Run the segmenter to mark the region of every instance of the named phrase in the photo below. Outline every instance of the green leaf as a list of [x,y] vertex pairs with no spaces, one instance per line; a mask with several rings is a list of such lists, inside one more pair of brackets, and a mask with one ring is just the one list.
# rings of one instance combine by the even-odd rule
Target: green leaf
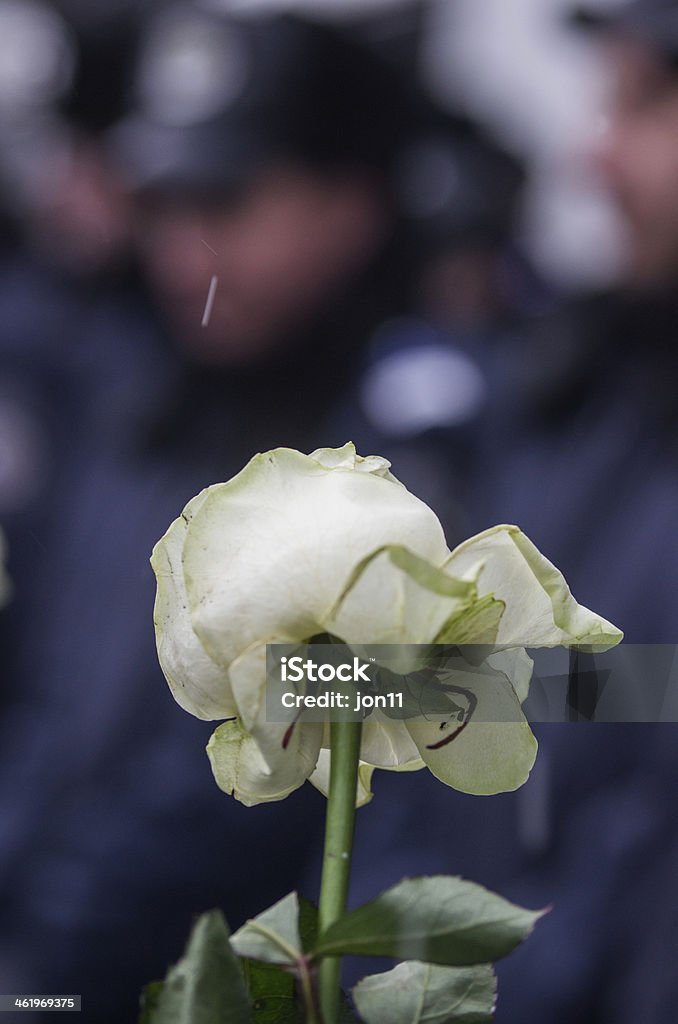
[[250,1024],[251,1018],[246,990],[239,962],[230,947],[228,930],[221,911],[213,911],[201,916],[193,928],[184,957],[169,971],[148,1024],[215,1024]]
[[248,960],[242,960],[243,968],[252,1007],[252,1024],[304,1024],[304,1016],[301,1006],[297,1000],[295,980],[292,974],[279,967]]
[[140,1013],[137,1024],[152,1024],[153,1018],[163,986],[163,981],[154,981],[149,983],[143,988],[140,999]]
[[544,911],[533,912],[519,907],[480,886],[457,877],[432,876],[404,880],[369,903],[351,912],[330,927],[321,937],[314,953],[314,957],[348,954],[383,956],[455,966],[465,966],[493,961],[506,955],[528,936]]
[[[296,979],[299,963],[316,944],[318,927],[318,910],[311,901],[292,893],[246,924],[231,939],[232,946],[244,958],[242,963],[253,1008],[253,1024],[303,1024],[305,1019]],[[357,1020],[345,1000],[340,1010],[339,1024],[354,1024]]]
[[487,964],[463,968],[441,966],[413,961],[408,961],[385,973],[364,978],[352,991],[355,1004],[365,1024],[459,1024],[485,1024],[492,1019],[496,998],[496,980],[491,966]]
[[318,929],[318,910],[314,903],[305,897],[299,897],[299,930],[302,948],[306,952],[311,952],[317,943]]
[[294,966],[304,955],[299,929],[299,902],[296,892],[293,892],[253,919],[246,922],[231,938],[231,946],[239,956],[279,966]]
[[[305,1018],[296,978],[296,972],[279,966],[243,958],[242,965],[252,1005],[253,1024],[304,1024]],[[304,954],[316,945],[318,928],[318,911],[315,905],[305,897],[299,897],[299,908],[298,927]],[[357,1020],[344,996],[340,1009],[339,1024],[356,1024]]]

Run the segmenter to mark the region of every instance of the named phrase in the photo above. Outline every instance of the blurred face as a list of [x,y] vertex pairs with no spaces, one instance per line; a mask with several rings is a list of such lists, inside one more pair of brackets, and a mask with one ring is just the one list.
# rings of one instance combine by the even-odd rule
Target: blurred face
[[[138,245],[149,283],[179,342],[199,361],[224,365],[256,362],[288,343],[293,334],[311,322],[372,257],[383,235],[385,218],[373,188],[357,178],[331,179],[297,167],[277,166],[260,175],[230,202],[203,204],[166,199],[144,204],[139,217]],[[211,289],[214,302],[207,303]]]
[[62,142],[48,169],[38,177],[30,215],[29,230],[33,243],[57,266],[83,277],[114,270],[129,258],[131,246],[131,207],[122,175],[105,157],[100,146],[93,140],[78,138]]
[[608,126],[597,153],[598,165],[628,224],[629,238],[627,276],[629,285],[640,287],[662,287],[678,280],[678,75],[665,67],[654,53],[639,42],[620,38],[609,42],[609,60],[612,73],[612,93]]

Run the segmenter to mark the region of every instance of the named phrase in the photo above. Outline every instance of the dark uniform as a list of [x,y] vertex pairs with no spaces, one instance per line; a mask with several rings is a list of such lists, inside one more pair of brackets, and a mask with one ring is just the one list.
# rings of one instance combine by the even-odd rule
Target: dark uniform
[[[678,546],[674,526],[678,509],[678,422],[675,399],[678,310],[673,296],[632,297],[618,293],[587,299],[542,325],[529,342],[507,351],[507,366],[524,368],[513,380],[516,416],[506,409],[502,435],[508,444],[496,443],[488,457],[488,514],[494,519],[517,522],[563,572],[579,602],[603,613],[624,630],[628,643],[675,644],[678,634]],[[665,955],[656,955],[656,921],[666,937],[667,921],[675,920],[676,895],[665,881],[670,866],[662,849],[672,828],[676,766],[672,750],[676,734],[674,725],[587,725],[542,727],[542,747],[551,776],[550,813],[560,832],[560,842],[544,854],[552,895],[542,886],[539,899],[556,903],[541,939],[520,953],[526,974],[521,992],[510,990],[519,1007],[531,1008],[531,977],[551,977],[540,1005],[545,1019],[623,1022],[671,1020],[667,1007],[675,996],[672,970]]]
[[[451,792],[426,773],[376,779],[374,802],[358,818],[355,900],[361,901],[408,873],[459,873],[529,907],[553,907],[524,946],[499,965],[498,1024],[532,1021],[597,1024],[660,1024],[673,1019],[676,989],[672,958],[678,932],[678,893],[674,882],[677,831],[673,797],[678,775],[673,724],[574,724],[534,725],[541,746],[529,782],[516,793],[481,799]],[[678,307],[673,296],[632,299],[621,294],[586,299],[545,320],[530,334],[517,335],[503,353],[504,400],[493,404],[478,462],[478,529],[500,522],[517,523],[564,574],[576,598],[620,626],[633,644],[675,644],[678,632],[678,409],[674,395],[678,369]],[[375,867],[374,848],[382,851]]]

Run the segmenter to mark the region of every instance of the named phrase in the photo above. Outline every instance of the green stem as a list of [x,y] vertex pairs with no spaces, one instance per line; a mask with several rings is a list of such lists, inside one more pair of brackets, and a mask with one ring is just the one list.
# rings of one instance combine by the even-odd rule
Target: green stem
[[305,1009],[305,1024],[321,1024],[316,1009],[316,1002],[312,979],[308,963],[305,959],[299,965],[299,979],[301,991]]
[[[355,808],[362,721],[336,721],[331,723],[330,744],[331,752],[330,780],[319,910],[319,929],[321,933],[342,916],[346,908],[350,874],[355,815]],[[340,1006],[341,984],[341,957],[324,958],[319,967],[319,985],[321,1010],[324,1024],[337,1024]]]

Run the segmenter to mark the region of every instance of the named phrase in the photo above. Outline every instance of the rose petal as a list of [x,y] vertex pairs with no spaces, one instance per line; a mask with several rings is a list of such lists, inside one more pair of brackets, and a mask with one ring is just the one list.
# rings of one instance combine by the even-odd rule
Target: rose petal
[[[357,565],[336,607],[325,622],[327,631],[342,638],[359,653],[362,645],[397,644],[424,644],[432,642],[448,621],[459,616],[477,601],[476,583],[471,579],[457,579],[402,545],[385,545],[371,553]],[[389,664],[393,671],[409,672],[408,651],[402,650],[403,662]]]
[[[517,695],[505,676],[486,664],[480,667],[440,674],[438,680],[445,684],[458,686],[471,693],[477,702],[468,723],[461,728],[458,719],[441,720],[440,714],[406,720],[406,725],[426,765],[437,778],[456,789],[471,794],[486,795],[518,789],[527,779],[536,757],[537,743],[522,712]],[[463,697],[455,693],[449,695],[453,704],[463,706]]]
[[576,602],[562,575],[516,526],[504,525],[495,527],[468,540],[453,551],[445,565],[446,570],[455,575],[461,575],[482,566],[478,585],[480,594],[491,594],[506,606],[498,627],[496,641],[498,645],[522,647],[548,647],[560,645],[593,645],[602,650],[619,642],[623,634],[613,624]]
[[203,491],[192,500],[154,548],[151,561],[157,580],[157,590],[154,611],[157,651],[161,667],[176,701],[184,709],[200,719],[211,720],[232,717],[237,711],[230,688],[227,672],[209,657],[195,633],[192,626],[185,585],[182,559],[185,539],[192,517],[204,502],[207,492]]
[[[281,637],[291,641],[307,639],[323,630],[356,565],[385,543],[400,544],[439,564],[448,556],[442,529],[434,513],[402,486],[373,473],[340,468],[327,469],[316,460],[285,448],[256,457],[231,482],[210,487],[191,524],[184,546],[184,568],[194,630],[213,659],[226,667],[248,647],[266,638]],[[372,606],[370,636],[378,636],[390,630],[391,604]]]
[[323,725],[310,723],[295,731],[294,739],[286,749],[280,748],[275,759],[264,757],[254,737],[248,734],[236,719],[220,725],[212,735],[208,743],[207,750],[215,779],[220,788],[247,806],[283,799],[304,783],[314,771],[319,751]]
[[389,719],[377,709],[364,721],[361,744],[361,760],[379,768],[397,768],[409,763],[419,760],[419,753],[403,721]]
[[[329,750],[322,749],[319,754],[317,765],[309,780],[326,798],[329,794],[331,754]],[[359,765],[356,792],[356,808],[363,806],[371,801],[373,794],[371,790],[371,779],[374,770],[373,766],[360,761]]]

